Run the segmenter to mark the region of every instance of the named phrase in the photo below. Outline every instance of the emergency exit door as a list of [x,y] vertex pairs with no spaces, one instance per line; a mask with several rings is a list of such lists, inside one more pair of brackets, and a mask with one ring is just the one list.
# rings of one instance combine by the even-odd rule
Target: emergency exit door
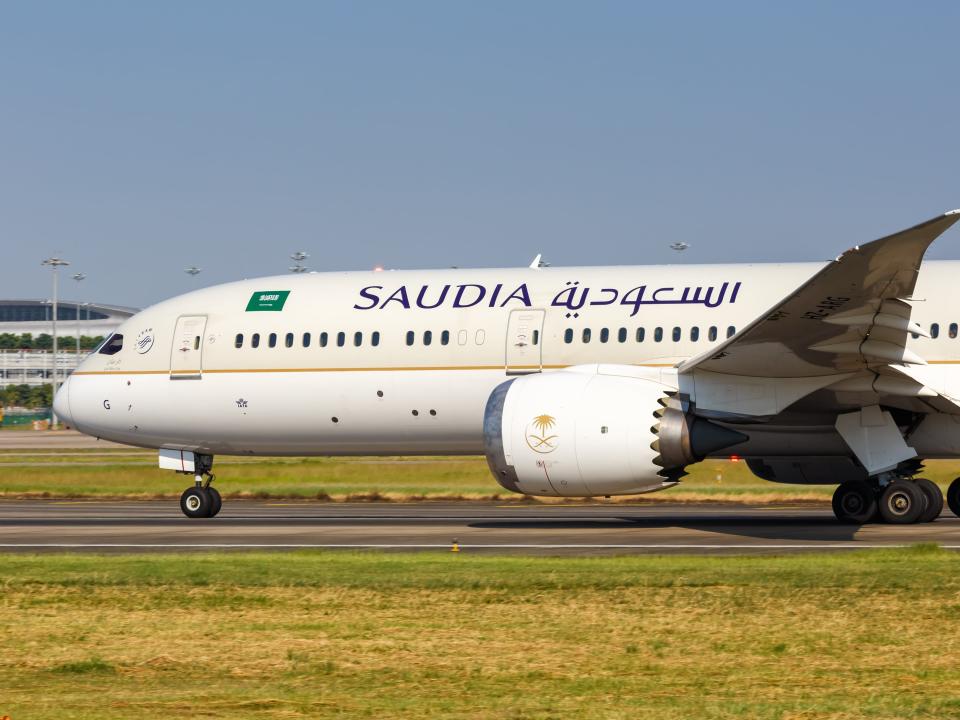
[[177,321],[175,330],[170,362],[170,379],[199,379],[202,375],[202,358],[203,340],[206,321],[206,316],[181,316]]
[[513,310],[509,315],[506,345],[506,356],[505,365],[507,375],[517,375],[541,372],[542,366],[542,332],[545,310]]

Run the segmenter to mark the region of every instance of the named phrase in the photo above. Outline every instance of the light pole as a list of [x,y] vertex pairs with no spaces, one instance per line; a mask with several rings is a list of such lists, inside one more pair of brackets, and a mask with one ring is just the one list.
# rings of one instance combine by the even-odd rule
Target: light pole
[[[52,396],[56,394],[58,387],[58,373],[57,369],[58,347],[57,327],[58,299],[58,271],[61,266],[70,266],[69,262],[58,257],[53,256],[42,261],[41,265],[50,267],[53,274],[52,313],[53,359],[52,382]],[[51,430],[56,426],[56,416],[51,402],[50,414],[51,412]]]
[[[76,363],[79,363],[81,343],[81,305],[78,299],[76,303]],[[73,274],[72,279],[76,281],[78,285],[78,292],[77,296],[79,297],[79,288],[80,282],[86,278],[85,274],[81,272]]]

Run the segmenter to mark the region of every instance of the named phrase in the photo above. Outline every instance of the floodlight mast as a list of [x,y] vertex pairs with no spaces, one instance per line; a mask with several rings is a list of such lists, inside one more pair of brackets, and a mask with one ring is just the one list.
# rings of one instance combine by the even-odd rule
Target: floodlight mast
[[[58,370],[57,366],[58,354],[57,320],[58,308],[58,271],[60,267],[69,266],[69,262],[58,257],[52,256],[42,261],[42,266],[50,267],[53,275],[52,282],[52,335],[53,355],[52,384],[53,396],[55,396],[58,389]],[[50,414],[51,424],[51,429],[55,428],[57,419],[51,402]]]
[[[81,349],[81,305],[78,299],[76,303],[76,364],[79,364],[80,353]],[[79,296],[79,288],[80,282],[86,278],[85,273],[80,272],[73,274],[72,279],[76,281],[78,285],[78,298]]]

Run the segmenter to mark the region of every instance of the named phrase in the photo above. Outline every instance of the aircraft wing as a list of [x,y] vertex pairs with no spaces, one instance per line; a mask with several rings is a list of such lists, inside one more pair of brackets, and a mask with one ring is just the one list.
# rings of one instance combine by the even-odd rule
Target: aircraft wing
[[856,372],[865,368],[891,364],[924,364],[923,360],[905,347],[909,332],[926,335],[922,329],[910,320],[910,301],[924,253],[932,241],[960,219],[960,210],[954,210],[903,231],[848,250],[756,320],[719,346],[678,366],[681,376],[696,371],[760,378],[810,378]]

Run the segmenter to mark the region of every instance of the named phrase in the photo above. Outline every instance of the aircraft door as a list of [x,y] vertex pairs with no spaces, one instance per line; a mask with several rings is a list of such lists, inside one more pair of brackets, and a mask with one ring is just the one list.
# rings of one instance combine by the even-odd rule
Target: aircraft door
[[542,332],[545,314],[544,310],[532,309],[512,310],[509,316],[506,343],[506,349],[505,368],[508,375],[520,375],[540,372],[542,368]]
[[173,341],[170,362],[170,379],[200,379],[202,375],[202,355],[206,316],[181,316],[177,321]]

